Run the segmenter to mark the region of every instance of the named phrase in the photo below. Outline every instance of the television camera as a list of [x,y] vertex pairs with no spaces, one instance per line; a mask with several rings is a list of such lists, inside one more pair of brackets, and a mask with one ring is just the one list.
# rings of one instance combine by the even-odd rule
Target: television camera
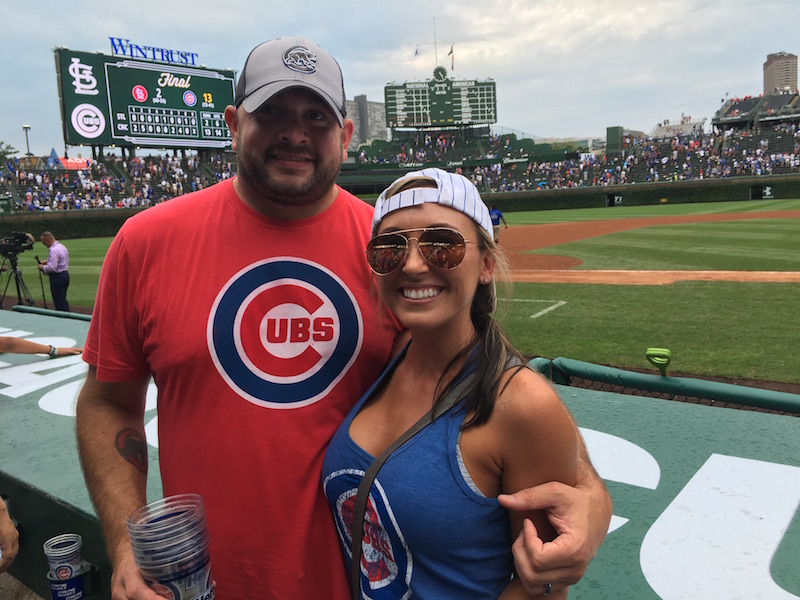
[[0,238],[0,254],[7,259],[11,259],[17,257],[19,253],[33,248],[34,238],[30,233],[14,231],[11,236]]
[[32,249],[35,241],[32,235],[25,232],[15,231],[9,236],[0,238],[0,254],[3,258],[2,266],[0,268],[0,273],[4,272],[8,272],[8,278],[1,297],[0,298],[0,308],[4,304],[7,291],[12,279],[15,281],[18,299],[18,304],[26,304],[33,307],[34,302],[29,290],[22,277],[22,273],[18,266],[18,255],[24,251]]

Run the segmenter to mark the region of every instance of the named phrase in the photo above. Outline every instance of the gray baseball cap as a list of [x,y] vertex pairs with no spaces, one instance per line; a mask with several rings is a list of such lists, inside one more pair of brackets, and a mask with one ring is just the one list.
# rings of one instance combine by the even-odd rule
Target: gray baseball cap
[[342,72],[340,66],[330,54],[317,44],[301,37],[283,37],[262,43],[254,48],[249,54],[236,86],[235,107],[242,106],[246,112],[251,113],[276,94],[290,88],[305,88],[319,95],[331,108],[341,127],[346,113],[346,103]]

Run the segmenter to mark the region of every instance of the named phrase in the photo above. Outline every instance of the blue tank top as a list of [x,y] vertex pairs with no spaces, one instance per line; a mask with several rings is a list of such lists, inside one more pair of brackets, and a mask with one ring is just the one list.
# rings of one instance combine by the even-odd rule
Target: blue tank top
[[[466,415],[462,402],[458,404],[395,451],[385,462],[371,488],[365,519],[361,573],[362,598],[402,600],[411,597],[424,599],[497,598],[509,581],[513,568],[508,513],[494,498],[487,498],[474,488],[462,472],[458,447],[459,431]],[[348,573],[352,555],[351,525],[354,501],[361,478],[375,457],[360,448],[348,434],[354,416],[404,357],[402,352],[350,412],[333,437],[324,459],[322,472],[323,488],[333,513]]]

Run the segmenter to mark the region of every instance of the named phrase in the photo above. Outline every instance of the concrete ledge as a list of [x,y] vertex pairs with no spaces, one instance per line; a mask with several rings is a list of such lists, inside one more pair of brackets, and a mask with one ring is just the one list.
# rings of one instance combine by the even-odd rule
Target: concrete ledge
[[9,600],[45,600],[44,598],[33,591],[8,573],[3,573],[0,577],[0,597]]

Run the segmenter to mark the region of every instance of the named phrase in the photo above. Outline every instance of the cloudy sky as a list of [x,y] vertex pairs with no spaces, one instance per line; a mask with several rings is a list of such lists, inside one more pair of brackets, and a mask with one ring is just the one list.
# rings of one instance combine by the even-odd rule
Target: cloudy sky
[[[57,94],[53,49],[59,47],[111,54],[110,37],[128,38],[135,44],[197,52],[199,62],[210,67],[240,70],[250,49],[265,40],[286,35],[301,35],[316,41],[338,58],[344,73],[347,98],[366,93],[368,100],[382,102],[385,83],[430,79],[437,60],[454,79],[495,79],[497,87],[498,119],[494,129],[539,137],[604,137],[608,125],[649,132],[662,120],[679,121],[682,114],[710,121],[725,96],[759,95],[763,89],[762,68],[768,54],[783,51],[800,55],[800,1],[796,0],[482,0],[408,0],[385,2],[372,0],[283,2],[244,0],[233,2],[141,0],[123,3],[110,0],[84,0],[77,2],[38,0],[34,2],[3,2],[0,8],[2,67],[0,74],[0,139],[24,154],[27,144],[22,124],[30,125],[30,151],[46,155],[54,146],[60,154],[64,148]],[[454,70],[450,71],[450,46],[454,49]],[[82,150],[69,149],[72,157]]]

